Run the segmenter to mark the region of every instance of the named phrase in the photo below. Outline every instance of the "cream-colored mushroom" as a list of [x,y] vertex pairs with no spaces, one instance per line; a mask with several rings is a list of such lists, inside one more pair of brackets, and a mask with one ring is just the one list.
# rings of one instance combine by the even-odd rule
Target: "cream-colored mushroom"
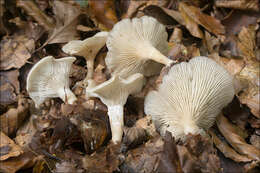
[[89,79],[91,79],[93,75],[94,61],[96,56],[99,51],[105,44],[107,39],[108,33],[109,32],[100,32],[98,33],[92,37],[86,39],[82,41],[80,40],[72,40],[62,47],[62,49],[65,53],[73,55],[83,56],[86,60],[88,72],[86,77],[83,81],[83,84],[87,84]]
[[154,18],[146,16],[140,18],[128,19],[124,19],[116,24],[110,32],[108,36],[106,44],[108,49],[107,55],[105,59],[108,69],[114,74],[118,74],[124,78],[133,74],[137,73],[141,73],[146,76],[150,76],[159,73],[162,67],[162,64],[166,65],[170,65],[173,61],[169,59],[165,56],[168,52],[167,33],[164,26],[161,24]]
[[107,106],[108,110],[108,115],[109,117],[112,134],[112,140],[114,143],[121,142],[123,131],[124,122],[123,119],[123,109],[129,95],[132,94],[139,92],[142,88],[144,80],[144,78],[142,74],[138,73],[136,73],[125,79],[122,78],[117,75],[115,75],[107,81],[101,84],[96,86],[93,88],[87,88],[86,91],[86,95],[89,97],[96,97],[100,98],[103,103]]
[[77,59],[74,57],[67,57],[56,59],[51,56],[47,56],[42,59],[38,62],[33,67],[30,71],[27,78],[27,90],[30,96],[35,103],[37,108],[42,103],[48,98],[60,97],[64,102],[67,101],[70,105],[77,99],[69,87],[69,75],[72,63]]
[[206,57],[195,57],[187,63],[185,62],[175,65],[169,70],[168,74],[164,76],[162,82],[157,91],[150,91],[145,99],[145,112],[147,115],[151,115],[154,122],[161,135],[165,135],[166,130],[172,133],[175,138],[184,140],[186,134],[190,133],[193,134],[205,134],[205,131],[213,125],[217,116],[228,103],[232,101],[235,93],[232,81],[233,77],[221,66],[214,61]]

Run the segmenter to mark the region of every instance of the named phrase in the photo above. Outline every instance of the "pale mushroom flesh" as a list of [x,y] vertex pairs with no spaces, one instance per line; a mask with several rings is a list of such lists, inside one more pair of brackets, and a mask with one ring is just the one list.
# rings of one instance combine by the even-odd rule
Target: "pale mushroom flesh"
[[67,57],[56,59],[51,56],[47,56],[42,59],[38,62],[33,67],[30,71],[27,78],[27,90],[30,96],[35,103],[36,107],[43,103],[46,99],[51,98],[59,97],[65,102],[67,101],[70,105],[77,99],[69,87],[69,75],[72,63],[77,59],[74,57]]
[[145,76],[149,76],[154,75],[159,73],[163,65],[170,65],[173,61],[167,58],[168,48],[167,38],[168,36],[166,31],[165,26],[160,23],[154,18],[146,16],[140,18],[128,19],[124,19],[114,25],[113,29],[109,33],[106,44],[108,49],[107,55],[105,59],[107,67],[113,74],[117,74],[125,78],[133,74],[138,73],[144,74]]
[[142,88],[144,82],[144,78],[142,74],[137,73],[132,75],[126,79],[124,79],[117,75],[114,76],[107,81],[101,84],[96,86],[93,88],[88,88],[86,89],[86,93],[87,97],[97,97],[107,106],[108,110],[108,114],[110,122],[110,125],[112,133],[112,141],[115,143],[121,142],[123,131],[124,122],[123,119],[123,109],[129,95],[132,94],[139,92]]
[[185,136],[189,133],[194,134],[205,134],[205,130],[209,129],[214,123],[217,116],[220,112],[233,98],[235,93],[232,81],[233,77],[221,66],[214,61],[206,57],[195,57],[187,63],[185,62],[175,65],[169,70],[168,74],[163,77],[163,80],[157,91],[150,91],[145,99],[145,113],[152,116],[153,121],[162,136],[164,136],[166,131],[171,132],[175,138],[185,140]]

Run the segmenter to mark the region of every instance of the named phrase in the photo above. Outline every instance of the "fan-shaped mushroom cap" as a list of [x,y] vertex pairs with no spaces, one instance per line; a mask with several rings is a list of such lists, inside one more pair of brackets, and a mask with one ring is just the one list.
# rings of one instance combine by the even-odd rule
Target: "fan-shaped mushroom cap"
[[122,78],[117,75],[113,76],[112,78],[105,82],[93,88],[88,88],[86,89],[86,93],[87,97],[96,97],[100,98],[103,103],[108,107],[108,112],[112,134],[112,141],[116,143],[121,141],[122,136],[123,132],[123,128],[124,124],[123,119],[123,107],[127,100],[129,94],[133,94],[140,91],[141,90],[143,85],[144,79],[143,75],[139,73],[136,73],[125,79]]
[[161,68],[162,68],[162,64],[168,65],[174,62],[165,56],[168,52],[167,33],[164,26],[155,19],[147,16],[144,16],[140,18],[128,19],[124,19],[116,24],[114,26],[112,30],[109,34],[106,42],[108,50],[107,56],[105,60],[106,64],[109,69],[113,74],[117,74],[125,78],[135,73],[141,73],[147,76],[150,76],[159,73]]
[[72,104],[76,99],[75,95],[72,92],[69,87],[69,75],[72,63],[77,59],[74,57],[67,57],[59,59],[55,59],[55,58],[51,56],[47,56],[42,59],[38,62],[33,67],[30,71],[27,78],[27,90],[30,96],[33,100],[37,107],[42,103],[48,98],[60,97],[64,101],[68,100],[68,104]]
[[85,57],[87,65],[88,71],[88,73],[85,79],[83,80],[82,85],[85,85],[89,79],[91,79],[93,75],[94,65],[94,60],[96,56],[99,51],[105,44],[107,39],[108,33],[109,32],[100,32],[98,33],[92,37],[86,39],[82,41],[80,40],[75,40],[71,41],[65,45],[64,45],[62,49],[65,53],[75,55],[81,56]]
[[152,91],[145,97],[145,113],[152,116],[152,119],[162,135],[168,130],[177,138],[185,139],[185,134],[191,133],[193,134],[202,133],[213,125],[216,117],[227,104],[232,101],[235,93],[232,81],[232,76],[221,66],[214,61],[206,57],[196,57],[191,59],[189,63],[184,62],[173,66],[168,73],[163,79],[162,84],[159,86],[158,91]]
[[63,51],[68,54],[82,56],[86,58],[87,59],[94,59],[99,50],[105,45],[107,39],[108,33],[109,32],[100,32],[98,33],[92,37],[86,39],[82,41],[80,40],[73,40],[69,42],[65,45],[62,48]]

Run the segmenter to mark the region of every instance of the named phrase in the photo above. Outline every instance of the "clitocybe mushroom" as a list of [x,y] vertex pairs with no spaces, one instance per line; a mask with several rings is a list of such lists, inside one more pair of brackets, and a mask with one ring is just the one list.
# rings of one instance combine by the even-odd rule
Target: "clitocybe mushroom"
[[205,134],[205,131],[213,125],[216,117],[225,106],[233,99],[235,92],[233,87],[232,76],[221,66],[214,61],[206,57],[195,57],[187,63],[185,62],[175,65],[171,68],[166,76],[164,76],[161,84],[158,88],[158,91],[150,91],[145,99],[145,112],[147,115],[151,115],[154,122],[161,135],[165,135],[166,130],[172,133],[175,138],[185,140],[185,135],[189,133],[194,134]]
[[67,57],[56,59],[51,56],[47,56],[42,59],[38,62],[33,67],[30,71],[27,78],[27,90],[30,96],[35,103],[37,108],[42,103],[48,98],[60,97],[64,102],[67,101],[70,105],[77,99],[69,87],[69,75],[72,63],[77,59],[74,57]]
[[146,76],[150,76],[159,73],[163,65],[161,64],[170,65],[173,61],[169,59],[165,56],[168,52],[167,33],[165,29],[164,25],[160,24],[155,18],[144,16],[140,18],[128,19],[124,19],[116,24],[115,24],[113,28],[109,33],[106,44],[108,49],[107,57],[105,58],[106,64],[110,71],[114,74],[118,74],[123,77],[126,77],[136,73],[141,73]]
[[144,80],[143,74],[137,73],[130,76],[126,79],[121,78],[117,75],[115,75],[107,81],[93,88],[87,88],[86,91],[86,95],[89,97],[96,97],[100,98],[103,103],[107,106],[108,110],[108,115],[109,117],[112,134],[112,140],[114,143],[121,142],[123,131],[124,122],[123,119],[123,109],[124,105],[127,101],[128,95],[133,94],[139,92],[142,88]]
[[86,60],[88,72],[86,77],[83,81],[83,85],[88,83],[88,80],[92,78],[93,75],[94,61],[95,58],[100,49],[105,45],[107,39],[108,33],[109,32],[100,32],[98,33],[92,37],[86,39],[82,41],[80,40],[72,40],[62,47],[62,49],[65,53],[73,55],[83,56]]

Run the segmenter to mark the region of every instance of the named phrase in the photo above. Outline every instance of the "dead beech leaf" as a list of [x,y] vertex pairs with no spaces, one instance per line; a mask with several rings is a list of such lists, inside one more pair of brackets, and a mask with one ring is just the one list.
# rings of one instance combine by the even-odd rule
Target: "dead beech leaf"
[[227,0],[229,1],[225,0],[216,0],[215,3],[216,6],[219,7],[230,8],[244,10],[248,10],[259,11],[259,0]]
[[78,18],[80,14],[80,10],[78,8],[64,2],[58,1],[58,0],[53,2],[53,11],[55,15],[56,23],[56,24],[55,28],[51,32],[47,40],[41,47],[41,48],[48,44],[60,43],[64,43],[73,40],[78,39],[78,35],[76,29],[78,21]]
[[16,157],[23,153],[23,151],[20,146],[16,145],[13,140],[12,140],[1,131],[0,132],[0,154],[1,152],[0,157],[0,161],[6,160],[7,159],[11,157]]
[[242,137],[237,134],[236,130],[233,126],[223,114],[220,114],[217,118],[217,126],[221,133],[233,148],[238,152],[242,154],[247,156],[249,158],[260,161],[260,150],[252,145],[246,143],[246,142]]
[[229,158],[237,162],[249,162],[253,160],[251,159],[246,156],[238,154],[235,150],[230,147],[229,146],[228,144],[223,141],[221,141],[213,131],[209,131],[209,132],[212,137],[214,143],[217,148],[223,153],[225,157]]
[[98,1],[94,0],[90,0],[88,1],[91,12],[91,13],[96,20],[103,25],[105,30],[109,29],[108,30],[112,29],[113,25],[118,21],[116,14],[116,12],[115,5],[113,0],[106,0]]
[[39,9],[35,3],[31,0],[25,0],[27,1],[21,0],[17,0],[19,1],[16,1],[18,7],[20,7],[24,9],[28,14],[29,15],[33,17],[39,24],[40,25],[44,27],[48,31],[53,29],[55,25],[54,26],[53,22],[50,17],[49,17]]
[[5,113],[0,116],[0,130],[6,134],[9,135],[13,134],[20,126],[23,122],[23,121],[29,114],[29,106],[28,99],[24,98],[21,94],[18,98],[18,107],[16,108],[11,108]]
[[179,5],[179,10],[181,14],[185,24],[185,26],[194,37],[201,38],[202,40],[203,36],[203,32],[200,29],[198,25],[198,23],[197,23],[189,16],[184,8],[186,7],[184,5],[183,7],[180,3]]
[[18,68],[22,67],[31,56],[31,53],[34,51],[35,47],[35,42],[34,40],[29,38],[24,35],[15,35],[15,36],[8,38],[2,40],[0,44],[0,48],[1,48],[0,52],[1,58],[0,66],[0,70],[7,70],[13,68]]
[[10,158],[4,161],[0,161],[0,172],[9,173],[14,173],[18,171],[18,170],[25,169],[32,167],[35,163],[36,161],[40,159],[40,157],[35,157],[35,155],[31,152],[27,151],[25,152],[19,156],[14,158]]
[[[194,36],[196,35],[199,36],[204,35],[198,33],[199,32],[195,24],[193,23],[196,23],[202,26],[210,32],[216,35],[217,36],[225,34],[225,29],[224,27],[219,20],[211,16],[205,14],[200,11],[200,9],[193,6],[190,6],[185,3],[181,2],[179,4],[179,10],[181,13],[185,21],[187,29],[188,27],[189,29],[189,31],[193,33],[197,33]],[[193,29],[195,29],[190,26],[195,26],[197,30],[193,31]],[[200,36],[199,38],[201,38]]]
[[255,28],[256,27],[252,26],[247,27],[249,28],[243,27],[238,36],[239,41],[237,43],[238,48],[239,48],[243,55],[245,61],[252,61],[256,60],[255,50],[256,48],[256,37]]

